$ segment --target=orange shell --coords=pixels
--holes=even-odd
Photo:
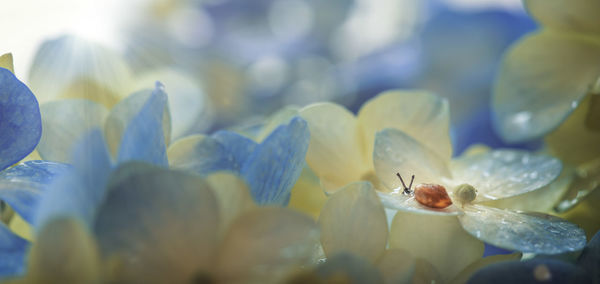
[[[444,186],[437,184],[418,184],[415,188],[414,193],[415,199],[420,203],[425,206],[438,209],[445,208],[451,205],[452,202]]]

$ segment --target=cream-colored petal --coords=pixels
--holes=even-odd
[[[238,176],[229,172],[218,172],[209,175],[205,178],[213,192],[217,200],[219,206],[220,226],[222,232],[228,229],[231,223],[240,215],[256,207],[246,183]]]
[[[415,273],[411,283],[416,284],[445,283],[440,273],[431,263],[426,260],[422,258],[418,258],[414,261],[416,262]]]
[[[327,200],[327,197],[319,182],[319,178],[307,167],[305,167],[296,183],[291,191],[290,201],[287,207],[295,209],[312,216],[316,220],[319,216],[322,208]]]
[[[387,243],[388,231],[387,218],[383,207],[372,185],[368,182],[357,182],[346,186],[333,194],[324,205],[319,218],[319,223],[321,230],[321,243],[327,257],[346,251],[356,254],[373,262],[377,260],[384,251]]]
[[[452,147],[449,135],[449,109],[447,100],[426,91],[408,91],[394,90],[385,92],[365,103],[360,110],[358,116],[360,127],[365,140],[367,160],[373,152],[374,138],[376,133],[386,128],[396,128],[403,131],[433,151],[444,160],[449,160],[452,154]]]
[[[319,235],[317,226],[309,216],[285,208],[261,207],[241,216],[233,222],[221,245],[219,256],[216,260],[217,266],[216,275],[218,280],[227,283],[248,282],[265,283],[265,281],[278,283],[284,278],[288,277],[290,272],[297,270],[300,266],[307,265],[318,242]]]
[[[64,219],[56,219],[46,224],[42,229],[30,252],[28,269],[26,278],[28,283],[101,283],[101,268],[98,248],[94,239],[79,222],[73,219]]]
[[[396,210],[400,210],[408,212],[423,214],[435,215],[444,216],[455,216],[463,214],[461,209],[457,205],[453,204],[445,208],[439,209],[428,207],[421,204],[415,199],[413,195],[406,195],[401,192],[393,192],[389,193],[383,192],[377,192],[380,198],[382,203],[386,208]]]
[[[375,140],[375,149],[373,155],[373,161],[378,178],[388,190],[403,191],[401,182],[396,174],[399,173],[403,178],[408,187],[413,174],[415,177],[413,186],[420,183],[431,183],[444,184],[445,179],[451,178],[451,176],[444,159],[440,158],[437,154],[406,133],[397,129],[387,128],[377,133]]]
[[[0,56],[0,68],[4,68],[9,70],[14,73],[13,57],[11,53],[7,53]]]
[[[358,122],[355,116],[350,112],[341,106],[331,103],[320,103],[308,106],[300,110],[301,117],[307,121],[311,136],[310,144],[306,157],[307,163],[320,179],[325,180],[324,185],[328,186],[327,190],[333,190],[355,181],[361,180],[363,174],[372,168],[370,160],[365,160],[363,155],[364,149],[358,128]]]
[[[416,261],[408,251],[397,249],[388,249],[384,253],[377,262],[377,266],[383,277],[386,284],[399,283],[410,283],[414,276],[416,267]]]
[[[600,35],[600,22],[597,17],[600,12],[600,2],[593,0],[524,0],[524,4],[530,14],[544,26],[554,29],[558,29],[567,32],[575,32],[588,33]]]
[[[509,142],[517,142],[529,140],[543,135],[554,129],[565,120],[577,106],[600,75],[600,40],[580,37],[573,35],[556,33],[549,31],[544,31],[526,37],[512,47],[505,56],[495,84],[492,101],[495,118],[495,128],[504,139]]]
[[[275,113],[267,119],[254,140],[259,143],[263,141],[271,132],[280,125],[289,123],[290,119],[295,116],[299,114],[300,108],[295,106],[286,106],[281,109]]]
[[[457,185],[466,183],[471,185],[478,191],[477,196],[474,202],[507,198],[523,194],[540,189],[554,181],[560,174],[562,170],[562,163],[557,159],[547,155],[539,154],[534,154],[526,151],[518,150],[495,150],[489,152],[461,157],[452,161],[451,166],[453,178],[453,182]]]
[[[37,147],[37,150],[42,158],[46,160],[61,162],[71,162],[72,155],[74,150],[74,144],[81,139],[82,135],[94,128],[102,128],[109,111],[103,106],[97,103],[84,99],[66,99],[45,103],[40,106],[43,130],[41,139]]]
[[[556,254],[581,250],[586,244],[585,232],[576,225],[560,218],[540,213],[520,213],[515,211],[478,205],[464,205],[465,214],[459,217],[460,222],[466,231],[489,244],[510,250],[540,254]]]
[[[484,244],[466,232],[462,227],[456,216],[438,216],[398,211],[393,221],[390,233],[390,248],[396,248],[403,249],[409,252],[416,258],[423,258],[432,264],[441,274],[443,279],[447,281],[451,279],[458,273],[468,265],[482,257],[484,249]]]
[[[520,260],[522,255],[521,253],[514,253],[510,254],[500,255],[496,255],[485,257],[480,259],[468,266],[449,282],[452,284],[462,284],[466,283],[472,275],[480,269],[487,266],[498,262],[514,260]]]

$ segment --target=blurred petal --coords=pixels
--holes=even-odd
[[[223,146],[227,152],[229,152],[233,157],[237,165],[237,168],[241,168],[248,158],[254,151],[256,149],[257,143],[248,138],[234,132],[228,131],[218,131],[211,136]]]
[[[539,154],[532,154],[528,151],[514,150],[496,150],[488,152],[461,157],[453,160],[451,166],[453,177],[453,181],[456,181],[456,185],[464,183],[472,185],[478,192],[476,201],[492,200],[506,198],[515,196],[539,189],[549,184],[559,176],[562,170],[562,163],[557,159],[550,156]]]
[[[357,284],[380,283],[384,283],[382,275],[371,262],[359,256],[346,252],[338,253],[327,259],[327,261],[316,268],[316,272],[324,281],[324,283],[350,283]]]
[[[445,161],[429,148],[402,131],[397,129],[388,128],[377,133],[375,139],[375,147],[373,155],[373,161],[377,176],[382,183],[387,187],[387,190],[394,190],[398,188],[402,191],[402,187],[401,182],[395,173],[399,173],[404,177],[405,183],[411,179],[411,175],[415,175],[414,185],[421,183],[431,183],[444,184],[442,179],[451,177]]]
[[[415,271],[412,283],[444,283],[442,276],[438,270],[430,263],[426,260],[422,258],[416,258],[415,263]]]
[[[346,251],[360,256],[372,262],[376,261],[382,254],[386,248],[388,232],[387,218],[383,207],[371,184],[367,182],[355,182],[344,187],[333,194],[324,205],[319,218],[319,223],[321,230],[321,243],[326,256],[330,257],[338,253]]]
[[[64,36],[42,42],[31,65],[28,82],[41,102],[62,98],[85,98],[104,105],[109,108],[125,95],[130,83],[130,72],[125,62],[113,51],[98,45],[73,36]]]
[[[266,122],[261,129],[257,136],[255,140],[259,142],[263,141],[270,133],[274,131],[276,127],[283,124],[287,124],[293,117],[299,115],[299,108],[295,106],[285,106],[279,110],[269,117]]]
[[[416,258],[423,258],[432,264],[441,274],[442,278],[446,281],[451,279],[468,265],[482,257],[484,251],[484,247],[483,243],[470,235],[464,230],[458,221],[455,216],[440,216],[428,215],[398,211],[392,222],[390,234],[390,247],[402,249],[408,251]]]
[[[268,207],[259,208],[241,216],[235,220],[223,241],[217,263],[217,272],[218,280],[229,283],[241,280],[251,282],[262,279],[262,283],[267,279],[272,283],[284,277],[293,269],[297,269],[302,265],[309,264],[313,251],[318,244],[318,228],[309,216],[285,208]]]
[[[582,269],[572,264],[552,259],[536,259],[528,261],[512,261],[496,263],[488,266],[478,271],[471,277],[467,283],[471,284],[482,283],[573,283],[590,283],[591,279],[586,275]]]
[[[167,107],[167,96],[164,92],[164,86],[157,82],[156,88],[145,102],[140,110],[134,114],[126,124],[121,140],[118,155],[118,161],[121,162],[133,160],[146,162],[158,165],[167,166],[168,162],[166,152],[166,148],[169,137],[169,132],[165,132],[164,125],[164,119],[165,107]]]
[[[105,258],[114,260],[118,265],[113,276],[119,283],[188,283],[198,274],[212,271],[215,254],[219,220],[218,204],[209,186],[197,177],[179,172],[156,168],[152,170],[145,168],[140,172],[127,167],[137,167],[136,163],[123,165],[116,172],[127,171],[130,175],[121,177],[118,182],[112,184],[107,197],[100,209],[95,223],[94,230]]]
[[[377,262],[377,266],[383,277],[386,284],[399,283],[410,283],[414,277],[416,266],[416,262],[412,255],[406,251],[398,249],[388,249],[384,253]]]
[[[73,156],[73,170],[66,174],[60,176],[54,180],[43,194],[36,215],[34,224],[38,229],[46,222],[60,216],[69,216],[80,219],[85,225],[91,225],[96,213],[98,207],[104,199],[109,175],[112,170],[111,160],[102,135],[99,129],[95,129],[87,133],[77,144]]]
[[[400,192],[394,192],[390,193],[378,192],[380,198],[382,203],[385,207],[389,209],[400,210],[407,212],[417,213],[424,214],[432,215],[449,216],[456,216],[462,214],[462,210],[454,204],[451,205],[445,208],[438,209],[425,206],[419,203],[413,196],[403,194],[401,190]]]
[[[320,184],[319,179],[309,167],[305,166],[302,171],[300,176],[291,191],[290,201],[287,207],[295,209],[312,216],[316,220],[319,216],[323,206],[327,200],[327,197]]]
[[[310,134],[306,122],[302,119],[296,116],[289,124],[280,126],[269,135],[248,157],[241,169],[241,174],[250,187],[253,198],[260,205],[270,204],[281,205],[287,205],[290,197],[290,192],[300,175],[305,163],[305,156],[309,146]]]
[[[44,225],[41,231],[29,254],[28,267],[26,279],[31,283],[100,283],[101,270],[100,261],[97,245],[89,232],[87,232],[83,225],[72,219],[56,219]]]
[[[247,185],[239,176],[226,172],[218,172],[206,176],[205,180],[213,191],[217,201],[219,209],[220,225],[222,231],[228,229],[231,223],[240,215],[251,209],[255,208],[256,206],[250,194],[250,191]]]
[[[239,172],[240,165],[235,160],[232,154],[223,145],[213,138],[200,135],[193,135],[179,140],[172,144],[168,150],[168,157],[171,168],[190,171],[203,176],[214,172],[226,170],[234,172]]]
[[[600,45],[593,41],[582,37],[548,32],[541,32],[524,38],[510,49],[505,57],[497,78],[493,96],[493,109],[495,113],[495,128],[506,142],[520,142],[539,137],[555,129],[579,104],[582,99],[587,93],[589,88],[600,76]]]
[[[34,213],[41,198],[43,190],[58,176],[67,172],[70,168],[65,164],[43,161],[28,161],[26,162],[1,172],[0,175],[0,200],[4,201],[10,205],[13,210],[31,224],[34,220]]]
[[[328,190],[336,189],[350,183],[361,179],[361,176],[371,168],[370,161],[364,159],[362,143],[358,127],[358,121],[354,115],[344,108],[338,105],[330,103],[321,103],[308,106],[300,110],[300,115],[307,121],[310,131],[311,140],[306,159],[307,163],[322,181],[323,184],[328,186]]]
[[[485,267],[495,263],[513,260],[520,260],[522,255],[521,253],[512,253],[514,254],[498,255],[494,255],[486,257],[480,259],[468,266],[455,277],[454,277],[450,283],[454,284],[458,284],[467,283],[468,279],[475,273],[479,270]]]
[[[598,283],[600,280],[600,232],[599,230],[589,242],[586,246],[577,260],[577,264],[581,267],[585,269],[592,278],[593,283]]]
[[[505,249],[538,254],[555,254],[580,250],[585,246],[586,241],[585,232],[576,225],[560,218],[540,213],[521,213],[484,206],[476,205],[464,205],[465,214],[458,218],[466,231],[480,239],[495,246]]]
[[[19,237],[12,232],[0,221],[0,279],[9,276],[16,276],[21,274],[24,272],[25,264],[25,256],[27,252],[29,244],[26,240]]]
[[[600,23],[597,18],[598,13],[600,13],[600,2],[593,0],[525,0],[524,3],[529,13],[544,26],[569,32],[576,32],[600,34]]]
[[[11,53],[7,53],[0,56],[0,68],[4,68],[14,73],[13,57]]]
[[[449,113],[447,100],[425,91],[407,91],[396,90],[385,92],[366,102],[360,110],[358,116],[359,121],[366,147],[367,161],[373,152],[374,146],[374,138],[376,133],[386,128],[395,128],[400,129],[433,151],[444,160],[449,160],[452,154],[452,147],[449,135]]]
[[[40,139],[42,130],[40,113],[38,103],[33,93],[7,69],[0,68],[0,113],[2,117],[0,120],[0,171],[19,161],[33,151]]]
[[[38,152],[44,160],[48,160],[62,162],[69,162],[76,141],[93,128],[102,128],[109,111],[104,106],[88,100],[82,99],[68,99],[45,103],[40,106],[41,113],[43,118],[42,123],[43,130],[41,140],[37,147]]]

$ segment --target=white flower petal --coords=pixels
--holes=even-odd
[[[373,262],[378,259],[385,249],[387,243],[388,231],[387,218],[383,207],[370,182],[357,182],[346,186],[333,194],[324,205],[319,218],[319,224],[321,228],[321,241],[325,254],[329,257],[344,251],[350,252],[365,258]]]
[[[563,166],[559,160],[549,156],[540,154],[531,154],[530,152],[518,150],[496,150],[489,152],[466,156],[453,160],[451,165],[453,180],[457,185],[464,183],[472,185],[478,192],[475,202],[482,201],[499,199],[511,197],[519,195],[539,189],[547,185],[556,179],[560,174]]]
[[[403,210],[401,211],[416,213],[432,215],[449,216],[454,216],[461,215],[462,211],[455,205],[453,204],[445,208],[439,209],[428,207],[421,204],[413,197],[415,196],[406,195],[401,192],[391,192],[393,193],[377,192],[380,198],[382,203],[387,209]]]
[[[515,211],[499,209],[480,205],[466,205],[464,209],[466,213],[458,218],[465,230],[483,241],[502,248],[530,253],[543,254],[555,254],[580,250],[585,246],[586,242],[585,232],[576,225],[560,218],[540,213],[520,213]]]
[[[524,0],[524,4],[530,14],[544,26],[564,31],[590,33],[598,35],[600,32],[600,21],[598,21],[598,15],[600,12],[600,3],[596,0]]]
[[[377,262],[377,266],[383,277],[386,284],[399,283],[410,283],[414,276],[416,268],[416,262],[410,253],[404,250],[396,249],[388,249],[384,253]]]

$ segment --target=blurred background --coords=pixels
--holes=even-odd
[[[505,146],[491,130],[489,101],[490,89],[498,63],[505,49],[522,35],[534,29],[536,24],[526,15],[519,0],[326,0],[168,0],[98,1],[66,0],[44,1],[22,0],[4,4],[0,12],[0,53],[13,53],[16,75],[30,87],[41,103],[59,98],[74,97],[73,92],[88,92],[92,89],[113,94],[116,101],[142,87],[151,87],[155,80],[163,82],[168,90],[173,124],[173,140],[192,133],[209,133],[221,128],[248,129],[283,107],[289,105],[303,106],[318,101],[336,101],[355,111],[367,100],[382,91],[394,88],[424,88],[449,99],[452,118],[452,135],[456,156],[472,143],[483,143],[493,147]],[[115,104],[111,99],[101,101],[108,106]]]

